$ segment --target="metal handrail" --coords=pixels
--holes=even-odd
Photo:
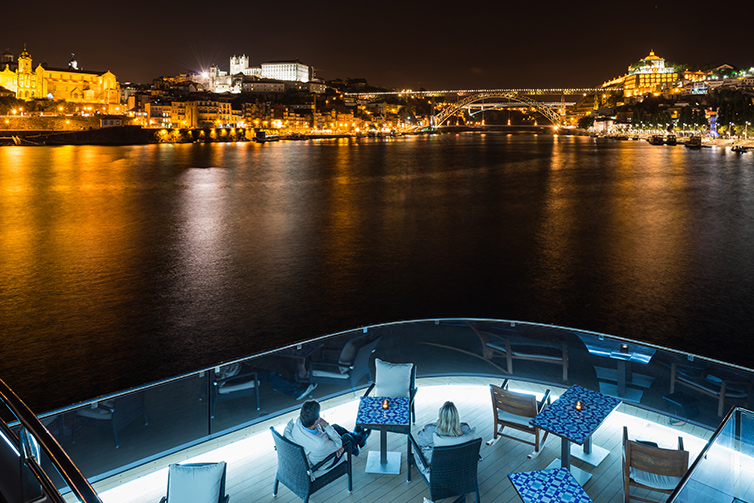
[[[36,440],[41,448],[49,458],[72,491],[82,503],[103,503],[96,492],[55,438],[51,434],[28,407],[2,379],[0,379],[0,397],[19,420],[22,427],[26,429]],[[49,496],[53,497],[56,502],[65,502],[55,486],[38,463],[33,457],[27,457],[25,461]]]
[[[595,336],[600,339],[606,338],[611,340],[644,346],[676,355],[690,361],[702,361],[723,366],[731,370],[754,373],[754,369],[744,367],[740,365],[701,355],[678,350],[649,342],[587,330],[551,324],[505,319],[463,317],[465,318],[425,318],[372,324],[353,328],[300,340],[286,345],[214,364],[210,366],[158,380],[145,384],[90,398],[67,406],[41,413],[40,417],[45,418],[68,412],[103,401],[119,397],[130,393],[143,391],[184,379],[190,376],[201,375],[218,367],[276,354],[280,350],[292,348],[302,344],[322,341],[353,333],[358,330],[365,333],[369,330],[396,325],[425,322],[465,321],[482,322],[493,322],[561,330],[568,333],[576,333]]]
[[[738,416],[740,421],[740,417],[742,412],[754,413],[754,411],[740,407],[732,407],[721,422],[704,447],[681,479],[675,489],[666,500],[669,503],[674,502],[680,494],[694,474],[697,468],[707,457],[708,453],[734,416]]]

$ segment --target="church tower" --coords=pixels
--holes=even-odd
[[[229,75],[236,75],[245,71],[249,66],[249,57],[245,55],[238,57],[234,55],[230,59],[230,68]]]
[[[36,98],[36,75],[33,71],[32,66],[32,59],[30,55],[27,51],[24,44],[24,51],[19,55],[18,62],[17,80],[18,79],[16,95],[17,98],[30,100]]]
[[[32,59],[30,55],[27,51],[25,44],[24,49],[18,58],[18,70],[19,74],[26,73],[32,73]]]

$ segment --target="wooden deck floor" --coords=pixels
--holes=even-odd
[[[159,501],[166,487],[167,463],[186,461],[226,461],[228,465],[227,491],[233,503],[250,502],[271,502],[286,503],[301,501],[281,484],[277,498],[272,495],[277,462],[269,427],[282,429],[295,412],[253,426],[243,431],[151,463],[94,485],[105,503],[142,503]],[[664,447],[676,447],[678,434],[682,436],[693,461],[712,432],[699,427],[687,425],[671,428],[666,417],[623,404],[606,420],[593,437],[594,444],[611,450],[609,456],[595,469],[573,458],[572,464],[591,473],[592,477],[584,486],[585,491],[597,503],[622,502],[621,459],[622,426],[628,426],[630,437],[654,441]],[[404,435],[388,434],[388,450],[403,452],[401,475],[377,475],[364,473],[366,451],[353,460],[353,493],[347,493],[345,477],[312,496],[312,502],[354,503],[359,502],[419,502],[430,495],[427,487],[414,471],[410,484],[406,482],[405,461],[406,439]],[[491,408],[487,378],[422,378],[416,400],[417,421],[414,430],[436,419],[437,411],[444,401],[452,400],[458,407],[462,420],[477,428],[477,434],[487,441],[492,437]],[[486,503],[520,501],[507,477],[507,473],[543,469],[560,454],[560,441],[559,437],[549,436],[539,457],[527,460],[531,446],[508,439],[502,439],[493,446],[482,444],[479,479],[482,501]],[[358,401],[350,394],[323,403],[322,416],[349,429],[353,429]],[[542,393],[544,387],[524,382],[513,382],[510,387]],[[365,450],[377,450],[379,446],[379,432],[374,432]],[[564,390],[553,388],[552,392],[558,394]]]

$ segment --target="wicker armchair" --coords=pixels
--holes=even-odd
[[[472,492],[476,493],[476,502],[480,503],[480,495],[477,475],[478,463],[480,459],[479,454],[482,439],[478,438],[461,444],[442,446],[434,446],[430,461],[425,458],[420,447],[412,435],[408,435],[407,481],[411,482],[411,466],[414,466],[430,489],[430,499],[433,501],[454,496],[461,496],[464,500],[466,494]]]
[[[274,440],[277,453],[278,465],[273,491],[273,495],[277,495],[279,482],[281,482],[306,503],[311,495],[325,486],[344,475],[348,474],[348,492],[352,492],[352,467],[351,448],[344,444],[347,459],[324,473],[315,473],[332,464],[335,454],[329,456],[314,466],[309,466],[303,447],[285,438],[273,428],[270,428]]]

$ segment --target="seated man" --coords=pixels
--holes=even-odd
[[[320,404],[314,400],[309,400],[302,405],[299,417],[290,421],[285,428],[284,434],[286,438],[303,447],[311,467],[320,462],[335,451],[336,455],[333,465],[339,461],[345,449],[350,447],[352,455],[359,455],[359,447],[363,447],[368,435],[358,432],[350,433],[339,425],[330,425],[327,421],[320,417]]]

